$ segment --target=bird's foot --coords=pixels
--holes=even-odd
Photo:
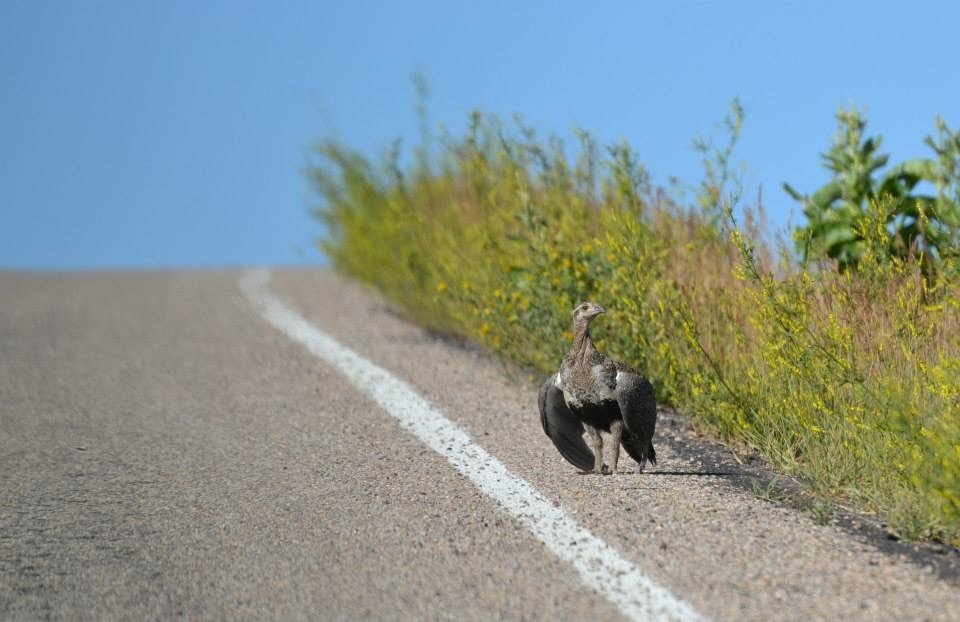
[[[599,467],[595,467],[590,470],[578,471],[582,475],[592,475],[594,474],[607,475],[611,473],[609,466],[604,464]]]

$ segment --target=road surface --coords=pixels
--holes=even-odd
[[[620,476],[583,476],[563,461],[539,428],[535,385],[472,349],[435,338],[400,318],[367,290],[321,269],[272,273],[218,272],[0,275],[0,620],[263,619],[349,620],[637,619],[645,606],[669,619],[760,620],[956,620],[960,607],[960,584],[913,557],[893,554],[836,526],[818,526],[808,514],[760,498],[689,456],[698,442],[666,423],[657,439],[658,466],[638,475],[632,462]],[[269,315],[273,303],[297,321],[384,373],[369,386],[322,356]],[[404,419],[419,403],[466,435],[467,448],[434,447]],[[486,487],[476,470],[497,463],[514,479]],[[528,486],[546,502],[510,506],[511,486]],[[475,449],[488,456],[463,466],[458,455]],[[620,587],[598,590],[589,577],[608,577]],[[414,407],[390,402],[409,388]],[[575,533],[575,542],[554,542],[560,533]],[[636,594],[618,595],[618,588],[638,585]]]

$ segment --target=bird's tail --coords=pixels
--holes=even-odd
[[[637,463],[641,465],[641,471],[647,461],[652,465],[656,465],[656,454],[651,440],[644,441],[639,435],[632,434],[622,436],[621,443],[627,452]]]

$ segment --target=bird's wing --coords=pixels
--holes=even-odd
[[[652,442],[657,418],[656,401],[653,387],[647,379],[631,369],[618,365],[616,389],[616,397],[624,423],[625,429],[621,441],[628,454],[642,466],[646,460],[655,465],[656,460]]]
[[[539,393],[539,406],[541,422],[544,431],[554,444],[564,458],[571,464],[584,471],[591,471],[594,467],[594,455],[587,446],[583,438],[584,429],[582,424],[570,411],[565,402],[562,391],[555,384],[556,375],[551,375],[542,386]]]

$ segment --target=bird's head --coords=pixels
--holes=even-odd
[[[573,314],[574,326],[587,326],[595,317],[607,311],[604,307],[596,303],[587,301],[580,304],[574,309]]]

